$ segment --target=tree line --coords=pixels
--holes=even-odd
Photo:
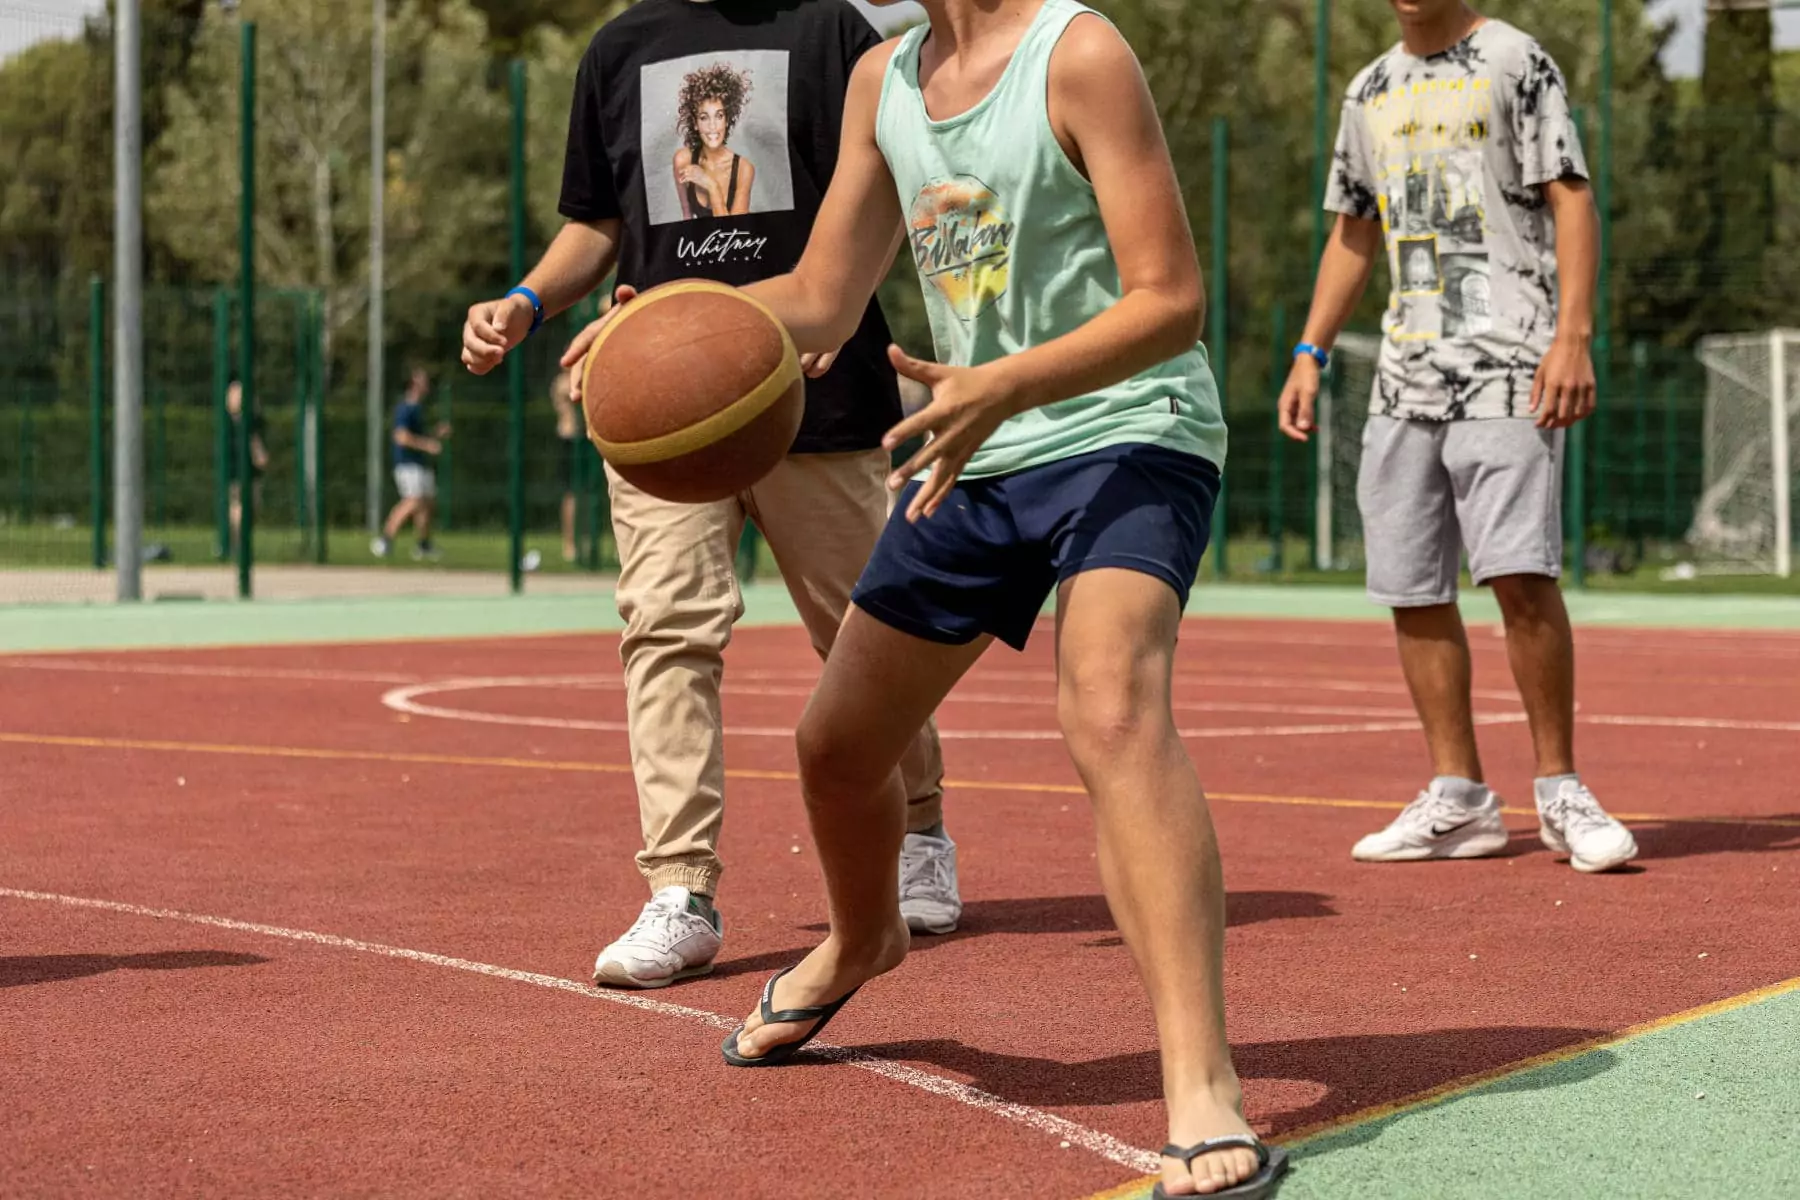
[[[208,0],[143,0],[146,246],[148,279],[171,289],[229,285],[238,270],[239,21],[259,24],[256,233],[259,275],[265,286],[318,293],[332,375],[347,384],[361,367],[367,306],[371,23],[369,0],[242,0],[231,12]],[[1706,332],[1777,324],[1800,304],[1800,56],[1772,54],[1766,9],[1710,13],[1706,72],[1698,82],[1669,79],[1658,58],[1669,32],[1651,21],[1646,0],[1616,0],[1613,96],[1612,315],[1618,340],[1647,339],[1675,348]],[[529,238],[534,253],[554,234],[567,110],[576,64],[593,30],[630,0],[393,0],[389,7],[386,190],[390,334],[401,353],[439,354],[465,302],[508,283],[509,60],[527,65]],[[1096,0],[1137,48],[1161,110],[1204,256],[1211,220],[1212,118],[1230,118],[1229,288],[1222,296],[1247,347],[1268,336],[1268,314],[1278,303],[1303,308],[1311,282],[1314,3],[1301,0]],[[56,313],[73,323],[90,275],[111,270],[112,71],[108,21],[100,18],[75,39],[43,42],[0,63],[0,280],[8,283],[8,330],[31,335]],[[1601,41],[1592,0],[1495,0],[1489,11],[1537,35],[1563,67],[1582,113],[1589,163],[1597,161]],[[1354,72],[1397,38],[1387,0],[1335,0],[1330,80],[1333,105]],[[887,290],[896,332],[913,343],[922,337],[922,310],[907,286]],[[1372,324],[1381,301],[1371,296],[1360,319]]]

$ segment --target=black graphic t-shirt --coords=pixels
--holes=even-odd
[[[739,286],[788,272],[800,258],[836,164],[846,90],[856,60],[881,40],[868,21],[845,0],[643,0],[599,30],[579,67],[572,110],[560,210],[571,221],[621,220],[618,282],[641,290],[681,278],[705,278]],[[901,415],[896,379],[885,355],[891,336],[878,304],[872,301],[857,331],[824,378],[807,381],[806,415],[793,449],[796,454],[871,450]]]

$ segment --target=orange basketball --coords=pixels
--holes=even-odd
[[[711,281],[689,280],[657,286],[627,303],[596,340],[585,363],[583,398],[589,436],[605,460],[626,480],[658,498],[685,503],[711,502],[737,494],[764,478],[788,452],[799,429],[804,408],[804,384],[798,356],[786,330],[767,308],[738,289]]]

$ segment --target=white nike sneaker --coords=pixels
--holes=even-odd
[[[1472,807],[1428,788],[1409,804],[1389,826],[1358,841],[1351,852],[1354,859],[1366,862],[1389,862],[1449,858],[1473,858],[1497,854],[1507,846],[1508,835],[1502,820],[1500,799],[1489,789],[1480,805]]]
[[[1544,844],[1556,854],[1568,854],[1575,870],[1589,873],[1606,871],[1622,865],[1637,856],[1638,848],[1633,835],[1624,825],[1605,812],[1594,795],[1578,781],[1566,780],[1559,785],[1556,796],[1547,802],[1539,801],[1540,837]]]
[[[955,843],[947,836],[939,837],[921,833],[907,833],[901,851],[900,908],[911,932],[927,934],[947,934],[955,931],[962,912],[957,879]]]
[[[685,979],[710,973],[722,943],[722,920],[714,908],[710,920],[695,910],[689,889],[673,886],[658,890],[641,912],[636,922],[622,937],[605,948],[596,959],[593,980],[597,986],[654,989]]]

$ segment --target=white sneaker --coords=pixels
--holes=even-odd
[[[1555,854],[1569,854],[1571,863],[1576,870],[1589,873],[1606,871],[1622,865],[1637,856],[1638,850],[1634,837],[1625,826],[1605,812],[1594,795],[1578,781],[1564,780],[1551,801],[1538,803],[1541,839]]]
[[[1471,807],[1431,789],[1421,792],[1387,828],[1360,839],[1352,849],[1353,859],[1366,862],[1411,861],[1442,858],[1473,858],[1497,854],[1505,848],[1509,838],[1502,819],[1500,799],[1488,789],[1480,805]]]
[[[389,556],[391,549],[391,544],[386,537],[374,537],[370,543],[370,551],[373,556],[384,559]]]
[[[962,912],[957,879],[955,843],[947,836],[937,837],[921,833],[907,833],[901,851],[900,908],[910,930],[916,933],[947,934],[955,931]]]
[[[688,888],[668,887],[656,892],[631,928],[622,937],[605,948],[596,959],[593,978],[595,985],[645,989],[662,988],[680,980],[710,973],[722,943],[722,921],[714,908],[711,920],[695,911]]]

